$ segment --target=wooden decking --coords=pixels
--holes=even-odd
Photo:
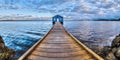
[[[85,46],[85,45],[78,41],[75,41],[78,39],[75,39],[72,35],[71,37],[71,33],[70,35],[59,22],[57,22],[45,37],[40,41],[39,41],[30,49],[22,56],[17,60],[103,60],[103,59],[91,50]]]

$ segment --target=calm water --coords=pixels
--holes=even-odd
[[[91,48],[94,48],[92,49],[97,48],[103,48],[103,46],[111,46],[111,43],[113,39],[114,39],[116,35],[120,34],[120,21],[66,21],[65,26],[69,32],[71,32],[73,35],[84,43]]]
[[[52,26],[51,22],[47,21],[16,21],[10,22],[12,21],[7,22],[5,21],[3,22],[4,21],[0,22],[0,34],[3,38],[6,45],[7,46],[10,48],[14,49],[16,52],[16,53],[15,57],[18,58],[20,56],[27,50],[37,41],[44,36],[51,27]]]
[[[10,48],[14,49],[16,52],[16,57],[18,58],[20,56],[32,46],[32,45],[46,34],[52,26],[51,21],[14,21],[10,22],[9,20],[9,22],[5,21],[1,21],[0,24],[0,34],[3,38],[6,45],[7,46]],[[97,47],[110,46],[111,44],[112,39],[118,34],[120,33],[120,22],[116,21],[65,21],[65,24],[64,25],[67,30],[72,33],[72,34],[83,42],[90,47],[97,46]]]

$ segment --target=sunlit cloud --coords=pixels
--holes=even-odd
[[[74,20],[74,18],[77,19],[75,18],[81,19],[81,18],[83,19],[88,18],[86,19],[102,18],[119,18],[120,16],[120,1],[118,0],[0,0],[0,13],[2,12],[2,14],[0,14],[1,16],[6,16],[4,15],[8,14],[6,11],[9,11],[9,13],[10,14],[14,13],[13,14],[17,13],[16,14],[16,15],[19,14],[25,15],[38,16],[43,16],[43,15],[51,17],[54,15],[58,14],[62,15],[66,17],[72,17]]]

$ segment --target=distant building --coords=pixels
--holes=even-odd
[[[56,15],[52,17],[52,21],[54,25],[56,22],[61,22],[59,23],[63,24],[63,17],[59,15]]]

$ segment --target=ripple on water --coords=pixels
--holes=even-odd
[[[18,58],[26,51],[36,42],[44,36],[44,34],[48,33],[47,32],[51,27],[52,26],[51,21],[2,21],[4,22],[0,22],[0,36],[1,34],[3,38],[6,45],[7,46],[10,48],[14,49],[16,52],[15,57]]]
[[[66,29],[70,32],[77,38],[81,41],[86,44],[90,47],[92,48],[93,45],[100,47],[109,46],[111,45],[111,43],[115,36],[119,34],[120,32],[120,28],[119,30],[120,24],[120,22],[118,21],[65,21],[65,24],[64,25]]]

